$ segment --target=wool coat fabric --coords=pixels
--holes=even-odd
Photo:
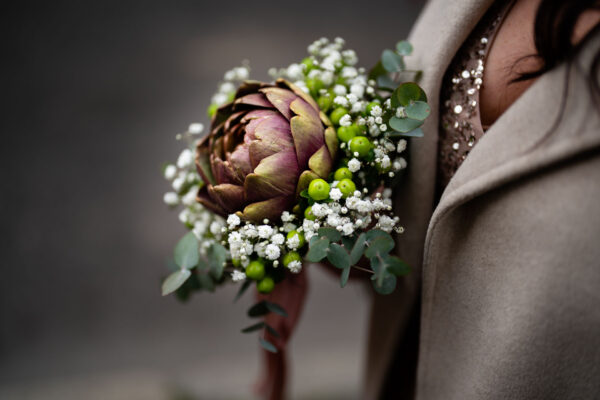
[[[592,37],[569,65],[565,63],[540,77],[489,129],[457,171],[437,204],[434,198],[438,149],[438,105],[442,77],[454,55],[493,1],[489,0],[430,0],[410,35],[416,52],[406,60],[409,67],[423,70],[421,85],[428,94],[433,113],[424,126],[425,138],[412,140],[407,176],[394,203],[406,231],[398,240],[398,252],[414,269],[390,296],[375,296],[372,308],[364,399],[383,399],[384,385],[396,386],[401,398],[424,400],[515,399],[600,399],[600,110],[591,93],[587,76],[593,57],[600,50],[600,36]]]

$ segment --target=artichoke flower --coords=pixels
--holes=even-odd
[[[219,108],[211,120],[211,132],[199,142],[197,149],[196,166],[205,184],[198,192],[197,200],[207,208],[222,216],[234,213],[245,220],[258,223],[266,219],[278,221],[283,211],[290,210],[297,202],[299,194],[316,178],[327,178],[333,166],[338,145],[335,131],[329,120],[311,97],[293,84],[281,79],[274,84],[251,81],[245,82],[238,90],[233,101]]]

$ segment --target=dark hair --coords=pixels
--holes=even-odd
[[[596,0],[578,0],[570,1],[542,0],[539,5],[536,16],[534,31],[534,38],[537,54],[523,58],[535,57],[543,63],[539,69],[521,73],[513,82],[525,81],[536,78],[552,69],[563,62],[572,60],[575,55],[587,42],[593,36],[600,30],[600,22],[595,25],[578,44],[574,45],[571,40],[577,20],[586,11],[590,9],[600,10],[600,2]],[[596,53],[592,61],[589,79],[594,98],[600,95],[600,85],[597,78],[598,70],[600,66],[600,53]]]

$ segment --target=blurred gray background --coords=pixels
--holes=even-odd
[[[254,79],[266,79],[269,66],[284,67],[303,58],[308,44],[321,36],[342,36],[359,55],[362,66],[373,66],[383,49],[406,37],[423,3],[416,0],[374,0],[359,3],[309,0],[297,2],[146,1],[14,2],[2,5],[0,29],[3,41],[0,182],[1,275],[0,282],[0,399],[247,399],[260,367],[256,336],[238,333],[248,322],[245,315],[251,296],[233,305],[233,286],[212,295],[196,295],[184,306],[171,297],[160,297],[160,281],[166,272],[164,261],[184,231],[175,214],[162,204],[162,195],[169,185],[160,175],[161,162],[175,159],[181,147],[173,137],[194,121],[207,123],[205,110],[223,72],[248,58]],[[359,399],[368,320],[369,292],[355,285],[340,290],[336,279],[312,268],[309,300],[292,343],[291,399]]]

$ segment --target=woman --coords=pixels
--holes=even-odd
[[[600,398],[600,161],[600,109],[598,99],[598,60],[600,37],[598,5],[592,1],[566,2],[527,0],[500,3],[489,0],[431,0],[414,29],[411,38],[417,53],[406,61],[423,72],[422,86],[429,95],[434,114],[424,126],[425,138],[412,142],[410,172],[396,204],[407,230],[400,242],[400,253],[415,269],[392,296],[376,298],[372,309],[365,398],[470,399],[535,399]]]

